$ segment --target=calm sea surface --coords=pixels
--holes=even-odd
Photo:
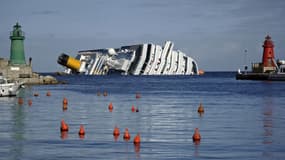
[[[285,159],[285,82],[243,81],[236,81],[233,73],[212,72],[214,73],[207,73],[203,76],[126,76],[63,76],[58,78],[69,82],[69,84],[59,85],[26,86],[17,97],[23,97],[24,105],[18,105],[18,98],[0,98],[0,159],[13,160],[50,159],[54,160],[73,159],[171,159]],[[199,128],[202,138],[200,143],[193,143],[192,137],[195,128]],[[60,130],[60,122],[63,118],[69,124],[69,132],[62,134]],[[133,138],[138,132],[141,136],[141,143],[138,147],[133,144]],[[131,141],[124,141],[123,134],[125,128],[128,128],[131,135]],[[120,129],[121,133],[117,140],[114,139],[113,130],[116,124]],[[84,137],[79,137],[78,133],[80,124],[84,125],[86,133]],[[202,116],[196,112],[200,102],[204,106],[205,112]],[[62,101],[65,96],[68,100],[68,110],[63,110]],[[137,106],[140,112],[131,112],[131,105]],[[111,101],[114,107],[113,111],[109,113],[108,106]],[[142,98],[136,99],[136,93],[140,93]],[[31,106],[27,105],[30,98],[33,102]],[[105,97],[101,94],[105,91],[109,94]],[[45,96],[49,90],[52,96]],[[38,97],[34,97],[34,93],[39,93]],[[99,91],[102,96],[96,96]]]

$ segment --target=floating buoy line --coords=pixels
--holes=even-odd
[[[63,118],[60,123],[60,128],[61,136],[60,134],[61,139],[66,139],[68,136],[69,126],[65,121]],[[199,131],[199,128],[195,128],[194,132],[192,136],[192,139],[195,144],[200,143],[201,139],[201,135]],[[131,139],[131,135],[128,128],[125,128],[123,135],[123,136],[120,137],[124,139],[123,140],[127,142]],[[113,131],[114,140],[117,141],[120,136],[120,130],[119,128],[116,124]],[[84,125],[80,124],[78,134],[81,139],[83,139],[86,133]],[[133,144],[138,146],[141,142],[141,137],[140,133],[138,133],[134,136],[133,140]],[[67,110],[68,106],[68,100],[65,96],[62,100],[62,108],[64,111]],[[205,111],[205,110],[201,102],[198,107],[197,111],[200,115],[206,112]],[[139,112],[139,108],[134,105],[131,105],[131,112]],[[114,106],[112,102],[110,102],[108,106],[109,113],[110,112],[114,111]],[[22,97],[18,97],[18,102],[19,106],[24,104],[24,100]],[[108,96],[108,94],[105,90],[102,95],[102,93],[101,92],[97,92],[97,96],[99,96],[103,95],[104,97]],[[141,98],[141,94],[136,92],[135,96],[136,100]],[[28,99],[27,104],[31,107],[33,103],[32,99]],[[50,97],[51,96],[51,92],[47,91],[45,96]],[[38,98],[39,94],[38,92],[34,93],[34,96]]]

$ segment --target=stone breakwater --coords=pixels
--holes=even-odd
[[[33,77],[29,78],[19,78],[18,81],[22,82],[27,85],[42,85],[57,84],[64,84],[64,82],[60,82],[54,77],[49,75],[45,76],[37,74],[38,76]],[[35,72],[34,74],[36,74]]]
[[[59,82],[55,77],[48,75],[44,76],[40,74],[36,73],[32,71],[32,67],[33,66],[24,64],[22,65],[10,65],[8,60],[1,58],[0,59],[0,74],[1,74],[5,77],[10,80],[17,81],[21,82],[27,85],[33,85],[58,84],[62,84],[65,82]]]

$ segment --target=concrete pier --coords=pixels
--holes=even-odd
[[[255,73],[249,72],[251,73],[237,73],[236,75],[236,79],[239,80],[260,80],[277,81],[285,81],[285,74],[269,73]]]

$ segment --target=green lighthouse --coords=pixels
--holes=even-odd
[[[20,26],[17,21],[16,25],[13,26],[13,30],[10,35],[11,44],[10,55],[10,60],[9,64],[11,65],[26,64],[25,58],[24,47],[24,40],[25,38],[24,33],[21,29],[21,26]]]

